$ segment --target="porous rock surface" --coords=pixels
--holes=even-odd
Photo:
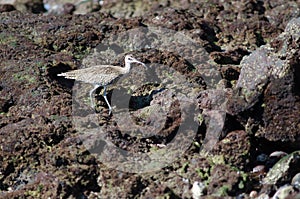
[[[298,1],[198,1],[177,1],[103,1],[99,9],[89,9],[85,15],[71,15],[63,9],[47,14],[42,1],[14,1],[13,6],[4,5],[0,7],[0,184],[0,198],[193,198],[191,189],[195,181],[205,184],[202,197],[234,198],[238,196],[247,198],[253,189],[259,194],[272,196],[279,187],[262,185],[261,180],[270,169],[268,176],[276,176],[271,157],[261,161],[262,154],[267,157],[274,151],[281,150],[293,155],[299,148],[299,109],[299,88],[300,84],[299,67],[299,7]],[[143,36],[152,36],[139,27],[162,27],[185,35],[202,48],[200,52],[192,48],[184,53],[192,55],[190,61],[173,52],[183,52],[184,45],[172,45],[172,51],[157,49],[130,49],[139,59],[149,65],[149,71],[156,71],[162,83],[139,86],[130,84],[130,79],[119,84],[124,90],[122,96],[130,98],[129,109],[131,119],[126,128],[130,129],[138,125],[144,126],[162,123],[162,129],[146,138],[132,132],[127,133],[118,126],[119,119],[115,115],[124,108],[117,106],[111,117],[101,96],[96,96],[99,105],[93,113],[79,102],[90,87],[57,77],[59,73],[96,63],[123,64],[123,53],[117,44],[106,52],[120,54],[116,58],[107,54],[95,60],[87,59],[87,55],[105,48],[100,45],[113,36],[135,30],[135,42],[143,47]],[[159,152],[165,157],[174,157],[173,161],[154,171],[141,173],[118,170],[112,168],[94,154],[96,150],[107,152],[103,158],[116,158],[119,153],[112,149],[111,144],[134,155]],[[171,151],[165,150],[177,136],[184,143],[189,143],[189,147],[182,151]],[[286,172],[280,174],[285,183],[290,183],[300,161],[294,161]],[[176,133],[182,123],[191,120],[197,126],[182,136]],[[216,128],[222,126],[220,134],[209,134],[210,121],[217,121]],[[132,71],[132,79],[142,80],[149,77],[137,69]],[[81,135],[80,123],[86,129],[97,127],[102,129],[90,134]],[[188,80],[180,87],[182,78],[177,78],[163,71],[174,71]],[[266,169],[257,173],[252,168],[263,163]],[[112,88],[107,92],[110,99],[119,88]],[[206,143],[215,143],[208,150],[202,150]],[[183,94],[176,96],[170,91],[175,88]],[[76,88],[83,92],[74,101]],[[170,41],[165,38],[160,44],[164,46]],[[155,39],[148,42],[149,46],[157,44]],[[157,109],[164,104],[168,105],[168,109]],[[166,66],[164,70],[158,70],[160,65]],[[98,141],[98,136],[108,142]],[[165,85],[173,85],[167,91]],[[217,72],[211,72],[210,68],[215,68]],[[51,1],[52,7],[57,1]],[[191,116],[189,112],[198,113]],[[197,64],[192,63],[199,58]]]

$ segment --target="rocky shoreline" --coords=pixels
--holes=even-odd
[[[300,198],[300,55],[300,34],[299,1],[245,1],[105,1],[95,2],[29,1],[12,1],[12,5],[0,5],[0,190],[0,198],[281,198]],[[125,53],[132,53],[148,66],[147,70],[134,67],[131,75],[121,81],[107,92],[115,111],[110,117],[104,100],[100,94],[95,97],[98,102],[96,110],[91,110],[85,103],[89,89],[88,85],[57,77],[59,73],[98,64],[109,64],[122,65]],[[128,99],[124,106],[119,99]],[[125,161],[130,163],[122,170]],[[141,132],[131,130],[141,128]]]

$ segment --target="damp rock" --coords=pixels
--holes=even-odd
[[[300,172],[300,151],[296,151],[284,157],[277,162],[269,171],[266,176],[262,181],[262,184],[267,185],[282,185],[288,183],[290,183],[292,176],[293,176],[299,172]]]

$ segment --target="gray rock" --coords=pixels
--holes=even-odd
[[[262,181],[262,184],[271,185],[279,185],[283,184],[288,183],[291,181],[291,177],[297,173],[300,172],[300,151],[296,151],[284,157],[275,164],[269,171],[266,176]]]

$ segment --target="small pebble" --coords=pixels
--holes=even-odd
[[[252,198],[256,198],[258,195],[257,191],[251,191],[249,195],[251,199]]]
[[[252,170],[252,173],[257,173],[261,174],[265,173],[265,166],[263,165],[259,165],[255,166]]]
[[[193,186],[191,190],[193,195],[193,199],[200,199],[203,194],[204,196],[203,190],[204,192],[205,187],[204,183],[196,181],[193,183]]]
[[[270,158],[274,157],[275,158],[281,158],[289,154],[285,153],[287,152],[279,151],[274,151],[276,152],[272,152],[269,156]]]
[[[245,193],[241,193],[243,194],[239,194],[236,198],[237,199],[245,199],[246,197],[245,198]]]
[[[182,178],[182,181],[185,183],[189,183],[189,179],[187,178]]]
[[[261,154],[257,156],[256,160],[259,162],[266,162],[268,158],[269,157],[265,154]]]

